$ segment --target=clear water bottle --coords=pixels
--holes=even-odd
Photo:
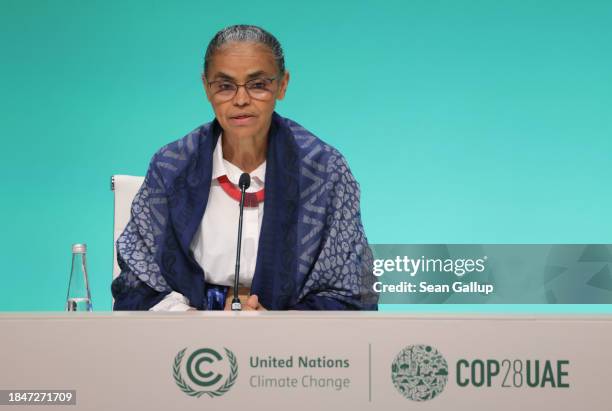
[[[72,265],[68,290],[66,308],[67,311],[92,311],[92,307],[91,298],[86,265],[86,244],[74,244],[72,247]]]

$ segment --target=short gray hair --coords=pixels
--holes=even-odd
[[[209,63],[215,52],[221,48],[226,44],[233,42],[251,42],[267,46],[273,53],[279,73],[284,75],[285,69],[284,54],[281,46],[278,40],[270,33],[260,27],[252,25],[233,25],[225,28],[216,33],[208,45],[205,55],[204,62],[204,74],[206,76]]]

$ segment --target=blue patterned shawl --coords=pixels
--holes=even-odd
[[[359,202],[359,187],[341,154],[296,123],[274,113],[270,130],[266,165],[264,213],[251,292],[258,295],[261,305],[270,310],[376,310],[378,298],[372,288],[372,256],[361,222]],[[190,250],[190,244],[202,220],[208,198],[212,173],[212,157],[221,129],[216,120],[196,129],[183,138],[160,149],[153,157],[143,184],[133,201],[130,221],[117,241],[118,261],[122,273],[111,283],[115,310],[148,310],[173,290],[182,293],[196,309],[212,309],[210,291],[214,286],[206,283],[203,271]]]

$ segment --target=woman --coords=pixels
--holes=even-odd
[[[240,25],[226,28],[217,33],[207,48],[202,78],[207,97],[215,113],[215,120],[196,129],[183,138],[160,149],[153,157],[144,182],[133,202],[131,220],[117,242],[118,258],[121,274],[112,284],[115,310],[154,310],[227,309],[233,283],[239,208],[238,180],[243,171],[252,175],[244,215],[240,278],[245,310],[360,310],[377,308],[377,297],[372,288],[372,256],[361,224],[358,186],[341,154],[294,122],[273,112],[277,101],[284,97],[289,81],[281,46],[275,37],[259,27]]]

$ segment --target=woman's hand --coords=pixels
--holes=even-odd
[[[268,311],[259,303],[257,295],[250,295],[247,300],[245,304],[243,306],[243,310],[246,311],[252,311],[250,310],[259,311]]]

